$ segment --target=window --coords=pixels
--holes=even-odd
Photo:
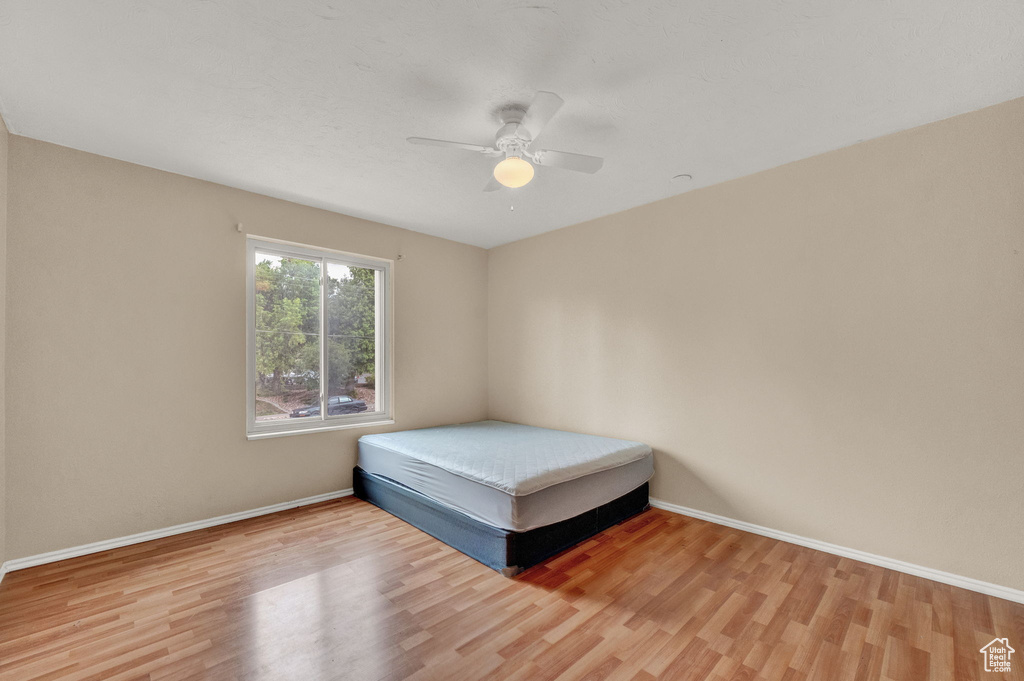
[[[264,239],[248,238],[247,292],[248,438],[257,438],[390,421],[390,261]]]

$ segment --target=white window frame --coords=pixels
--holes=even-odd
[[[248,236],[246,246],[247,259],[246,274],[246,321],[247,439],[256,439],[369,426],[394,424],[392,405],[393,385],[393,352],[391,339],[392,317],[391,289],[393,260],[372,257],[263,237]],[[375,411],[354,414],[328,415],[326,405],[328,397],[324,371],[321,372],[320,397],[321,414],[319,419],[286,419],[257,422],[255,414],[256,385],[255,353],[256,349],[255,308],[255,257],[257,250],[282,257],[294,257],[317,261],[321,263],[320,324],[321,368],[326,367],[327,341],[326,289],[323,278],[327,276],[327,264],[334,264],[379,270],[383,275],[377,277],[375,339],[376,362],[375,385]]]

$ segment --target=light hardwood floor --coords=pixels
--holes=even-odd
[[[243,679],[286,681],[409,679],[737,680],[1024,679],[1024,606],[659,510],[649,510],[510,581],[369,504],[348,498],[11,573],[0,583],[0,680]],[[1011,676],[983,672],[980,648],[996,636],[1008,637],[1018,650]]]

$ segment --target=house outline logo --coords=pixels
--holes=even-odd
[[[984,658],[984,671],[989,672],[1011,672],[1011,666],[1010,658],[1015,651],[1009,644],[1008,638],[996,638],[981,648],[980,651]]]

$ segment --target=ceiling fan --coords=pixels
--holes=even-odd
[[[559,168],[593,174],[602,167],[603,159],[594,156],[536,148],[534,143],[544,127],[565,102],[555,93],[539,91],[527,109],[520,106],[509,106],[499,111],[499,118],[503,124],[496,134],[494,146],[490,147],[473,144],[417,137],[408,137],[409,143],[455,148],[495,157],[506,157],[495,166],[491,179],[484,189],[485,193],[503,188],[517,188],[528,184],[534,176],[534,165]]]

